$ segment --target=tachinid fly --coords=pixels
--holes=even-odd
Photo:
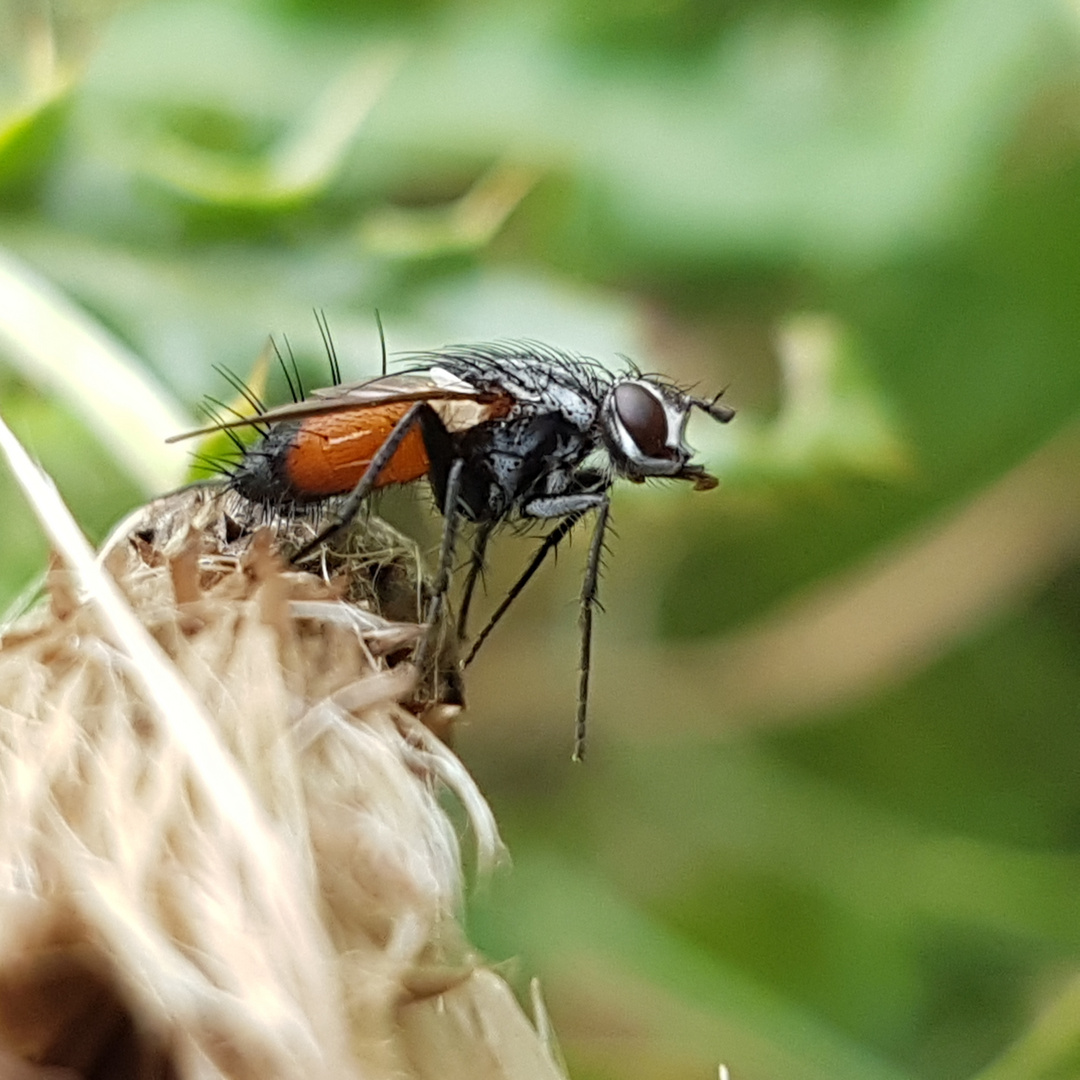
[[[597,512],[581,595],[581,662],[574,758],[583,756],[590,670],[592,621],[612,485],[620,477],[639,483],[652,478],[687,480],[699,491],[716,487],[717,480],[692,461],[684,430],[694,408],[725,424],[735,413],[716,399],[699,398],[662,377],[633,370],[616,375],[595,361],[528,341],[463,346],[410,356],[404,372],[314,391],[305,399],[244,419],[230,420],[176,438],[245,425],[268,428],[262,439],[246,451],[227,482],[239,495],[281,511],[340,496],[334,522],[296,556],[302,558],[351,521],[366,498],[379,487],[428,478],[445,519],[438,571],[426,615],[430,630],[419,646],[418,664],[423,664],[442,615],[461,519],[474,524],[473,548],[458,619],[458,636],[464,640],[469,606],[493,529],[504,522],[530,520],[554,522],[533,558],[473,644],[465,665],[545,559],[586,514]]]

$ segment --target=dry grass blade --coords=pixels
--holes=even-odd
[[[15,364],[31,384],[45,387],[87,423],[104,446],[110,449],[116,463],[148,493],[180,482],[185,473],[186,457],[181,448],[166,446],[158,433],[182,428],[189,420],[164,389],[149,376],[144,365],[82,309],[7,250],[0,252],[0,339],[7,363]]]
[[[266,530],[237,536],[226,495],[196,488],[144,509],[95,558],[54,490],[3,427],[1,445],[57,548],[47,605],[7,630],[0,651],[0,1075],[34,1077],[392,1077],[558,1078],[560,1072],[502,982],[478,965],[455,921],[462,890],[459,842],[438,798],[449,787],[470,814],[484,865],[493,864],[501,851],[491,812],[460,762],[403,705],[416,681],[405,661],[413,628],[356,607],[337,583],[282,567]]]

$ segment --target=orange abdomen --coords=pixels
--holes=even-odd
[[[287,452],[285,470],[290,484],[305,496],[328,496],[347,493],[355,487],[371,461],[394,427],[411,406],[411,402],[397,402],[314,416],[303,420]],[[413,427],[377,480],[376,487],[412,481],[428,474],[429,462],[420,429]]]

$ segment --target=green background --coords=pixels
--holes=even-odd
[[[311,309],[325,310],[348,380],[378,372],[377,307],[393,352],[496,337],[534,338],[617,362],[618,353],[710,393],[724,387],[739,417],[725,429],[698,417],[690,437],[723,486],[706,495],[666,485],[619,489],[598,627],[589,762],[570,765],[582,535],[529,590],[471,671],[469,720],[457,746],[490,798],[515,861],[470,903],[473,939],[522,990],[538,974],[572,1074],[580,1080],[713,1077],[723,1061],[736,1080],[1080,1077],[1080,570],[1080,362],[1080,6],[1065,0],[866,0],[316,3],[312,0],[115,3],[2,0],[0,21],[0,411],[52,474],[95,540],[126,510],[183,479],[184,456],[166,457],[161,438],[188,423],[202,394],[225,394],[214,363],[247,373],[269,332],[289,337],[311,386],[328,379]],[[39,570],[46,546],[7,476],[0,477],[0,601],[13,599]],[[507,532],[496,546],[485,603],[494,603],[536,541]],[[439,527],[426,493],[387,506],[433,544]],[[136,371],[151,407],[123,382]]]

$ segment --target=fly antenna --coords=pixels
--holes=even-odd
[[[379,335],[381,352],[382,377],[387,376],[387,352],[384,328],[379,310],[376,308],[374,313]]]
[[[270,343],[287,383],[289,389],[291,400],[296,403],[302,400],[302,395],[298,395],[298,388],[291,375],[288,367],[275,339],[271,335]]]
[[[736,414],[734,409],[719,402],[726,390],[726,386],[718,392],[711,400],[705,399],[692,398],[690,403],[719,422],[726,423],[733,419]]]
[[[340,365],[324,309],[313,309],[315,317],[329,362],[332,385],[340,385],[341,381]]]

